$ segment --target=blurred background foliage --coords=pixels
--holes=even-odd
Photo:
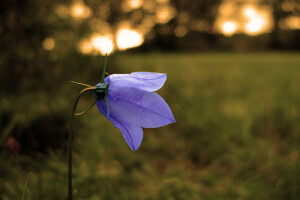
[[[0,6],[0,199],[19,199],[28,175],[32,172],[27,199],[66,199],[67,190],[67,140],[70,115],[74,100],[81,88],[70,84],[70,80],[91,84],[95,84],[99,81],[105,53],[109,53],[108,64],[108,73],[129,73],[133,71],[151,71],[168,73],[168,80],[159,93],[170,105],[177,123],[158,129],[145,129],[142,147],[136,153],[130,150],[119,132],[94,108],[86,115],[76,119],[74,146],[74,178],[75,192],[78,199],[300,199],[299,159],[300,107],[299,58],[300,38],[300,3],[296,0],[219,0],[213,1],[155,0],[65,1],[1,0]],[[81,101],[81,110],[93,99],[92,94]]]

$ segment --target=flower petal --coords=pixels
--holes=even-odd
[[[105,79],[105,82],[110,84],[112,90],[114,90],[114,88],[127,87],[133,88],[137,88],[141,90],[151,91],[155,91],[161,88],[164,84],[168,75],[160,73],[144,72],[133,72],[135,73],[127,74],[115,74],[111,75]]]
[[[122,133],[125,140],[132,150],[135,151],[140,147],[143,137],[143,131],[141,127],[131,124],[123,125],[125,124],[115,123],[115,127],[120,129]]]
[[[155,128],[167,125],[176,122],[170,108],[161,96],[156,93],[152,92],[143,91],[138,89],[132,88],[120,88],[115,90],[116,93],[110,94],[110,89],[107,96],[109,107],[110,113],[114,113],[113,116],[120,122],[126,124],[135,124],[141,127],[146,128]]]
[[[116,113],[112,111],[110,111],[110,114],[108,119],[113,123],[115,127],[119,129],[123,135],[124,138],[127,143],[133,151],[137,150],[139,147],[142,141],[143,136],[143,132],[142,128],[135,124],[125,124],[118,120],[116,116],[115,115]],[[98,108],[103,115],[107,117],[107,113],[105,104],[104,100],[98,100],[97,103]]]

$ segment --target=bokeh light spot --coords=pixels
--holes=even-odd
[[[81,52],[81,53],[86,54],[88,54],[92,52],[93,51],[93,47],[92,43],[88,40],[85,39],[79,42],[79,48]]]
[[[175,35],[178,37],[184,37],[185,36],[187,32],[187,28],[183,25],[178,25],[180,26],[176,27],[175,31]]]
[[[260,33],[263,28],[263,26],[264,26],[266,22],[265,22],[264,18],[260,17],[254,17],[256,18],[252,18],[246,25],[245,23],[245,30],[247,34],[252,35],[256,35]]]
[[[158,7],[156,11],[155,18],[156,16],[156,22],[162,24],[169,22],[175,15],[176,13],[176,11],[173,7],[169,6],[160,6],[162,7]]]
[[[220,32],[226,36],[230,36],[236,33],[244,33],[253,36],[269,32],[273,29],[274,23],[272,16],[272,10],[271,6],[258,4],[259,3],[250,3],[250,1],[241,2],[237,2],[230,0],[224,0],[219,9],[219,13],[215,25],[216,29]]]
[[[224,35],[229,36],[233,35],[237,30],[237,26],[236,22],[231,21],[227,21],[223,23],[222,28],[222,32],[223,30]]]
[[[124,1],[122,5],[122,9],[126,12],[128,12],[132,10],[140,8],[143,4],[143,0],[128,0]]]
[[[116,40],[118,48],[118,49],[123,50],[130,48],[136,47],[141,45],[143,43],[144,39],[143,35],[140,33],[134,30],[123,28],[118,31],[116,35]]]
[[[49,51],[53,50],[55,46],[55,42],[54,39],[50,38],[46,38],[43,42],[42,45],[44,49]]]
[[[244,16],[248,18],[252,18],[256,16],[256,13],[255,8],[249,5],[244,7],[243,12]]]
[[[285,29],[289,29],[293,30],[300,29],[300,17],[298,16],[291,16],[286,18],[282,20],[281,20],[279,24],[281,28]]]
[[[92,37],[91,40],[92,43],[94,48],[99,51],[101,55],[105,55],[107,52],[107,54],[111,54],[114,48],[114,45],[112,39],[108,36],[104,36],[99,35]]]
[[[73,4],[72,5],[70,9],[71,15],[71,16],[77,19],[86,18],[90,16],[91,12],[90,8],[85,5],[82,3],[77,2]]]

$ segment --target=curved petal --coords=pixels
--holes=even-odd
[[[168,105],[161,96],[156,93],[144,91],[133,88],[120,88],[116,90],[116,93],[111,94],[109,89],[107,97],[110,111],[117,120],[125,124],[135,124],[141,127],[146,128],[155,128],[167,125],[175,122],[175,120],[171,110]]]
[[[138,149],[142,141],[143,137],[143,132],[142,128],[135,124],[125,124],[117,118],[115,111],[110,111],[110,114],[108,118],[114,125],[114,126],[120,130],[125,140],[132,150],[134,151]],[[97,102],[97,106],[101,113],[105,116],[107,116],[107,113],[105,104],[104,100],[100,100],[98,101]]]
[[[125,140],[132,150],[135,151],[140,147],[143,137],[143,131],[141,127],[135,125],[129,124],[126,125],[118,123],[114,123],[115,127],[120,129]]]
[[[160,73],[144,72],[133,72],[135,73],[127,74],[115,74],[111,75],[106,78],[105,77],[105,82],[110,84],[111,88],[112,91],[116,88],[121,88],[125,87],[136,88],[141,90],[150,91],[155,91],[161,88],[164,84],[168,75]]]

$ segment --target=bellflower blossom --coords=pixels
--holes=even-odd
[[[81,115],[88,111],[96,103],[99,110],[114,126],[120,130],[124,138],[132,150],[137,150],[141,143],[143,136],[143,128],[155,128],[167,125],[175,122],[175,120],[171,110],[168,105],[161,96],[154,92],[163,86],[166,80],[167,74],[148,72],[134,72],[130,74],[114,74],[105,78],[105,72],[107,59],[106,55],[102,76],[100,82],[95,86],[85,84],[72,81],[71,82],[79,85],[86,86],[79,94],[75,102],[72,113],[72,116],[76,116]],[[80,97],[86,92],[91,90],[95,92],[95,102],[84,111],[80,113],[75,112]]]
[[[143,132],[142,128],[155,128],[167,125],[175,122],[175,120],[171,110],[168,105],[161,96],[154,92],[162,87],[166,80],[167,76],[166,74],[146,72],[134,72],[130,74],[114,74],[109,76],[104,79],[104,83],[100,83],[96,85],[96,95],[98,86],[100,89],[104,88],[103,85],[107,85],[107,91],[100,93],[96,97],[97,101],[96,103],[99,110],[114,126],[120,130],[124,138],[132,150],[137,150],[141,143],[143,136]]]
[[[73,136],[72,125],[73,117],[81,115],[85,113],[96,104],[99,110],[114,126],[120,130],[131,149],[135,151],[139,148],[143,137],[143,128],[155,128],[167,125],[175,122],[175,120],[171,110],[166,102],[155,92],[163,86],[166,80],[167,76],[166,74],[147,72],[136,72],[129,74],[114,74],[105,78],[104,79],[107,59],[107,54],[106,56],[102,76],[100,82],[95,86],[94,86],[73,81],[70,82],[86,87],[78,94],[72,110],[72,115],[70,123],[70,130],[68,144],[68,199],[72,200],[73,197],[72,192],[72,144]],[[95,91],[95,101],[87,109],[80,113],[76,113],[76,109],[80,98],[88,91]]]

